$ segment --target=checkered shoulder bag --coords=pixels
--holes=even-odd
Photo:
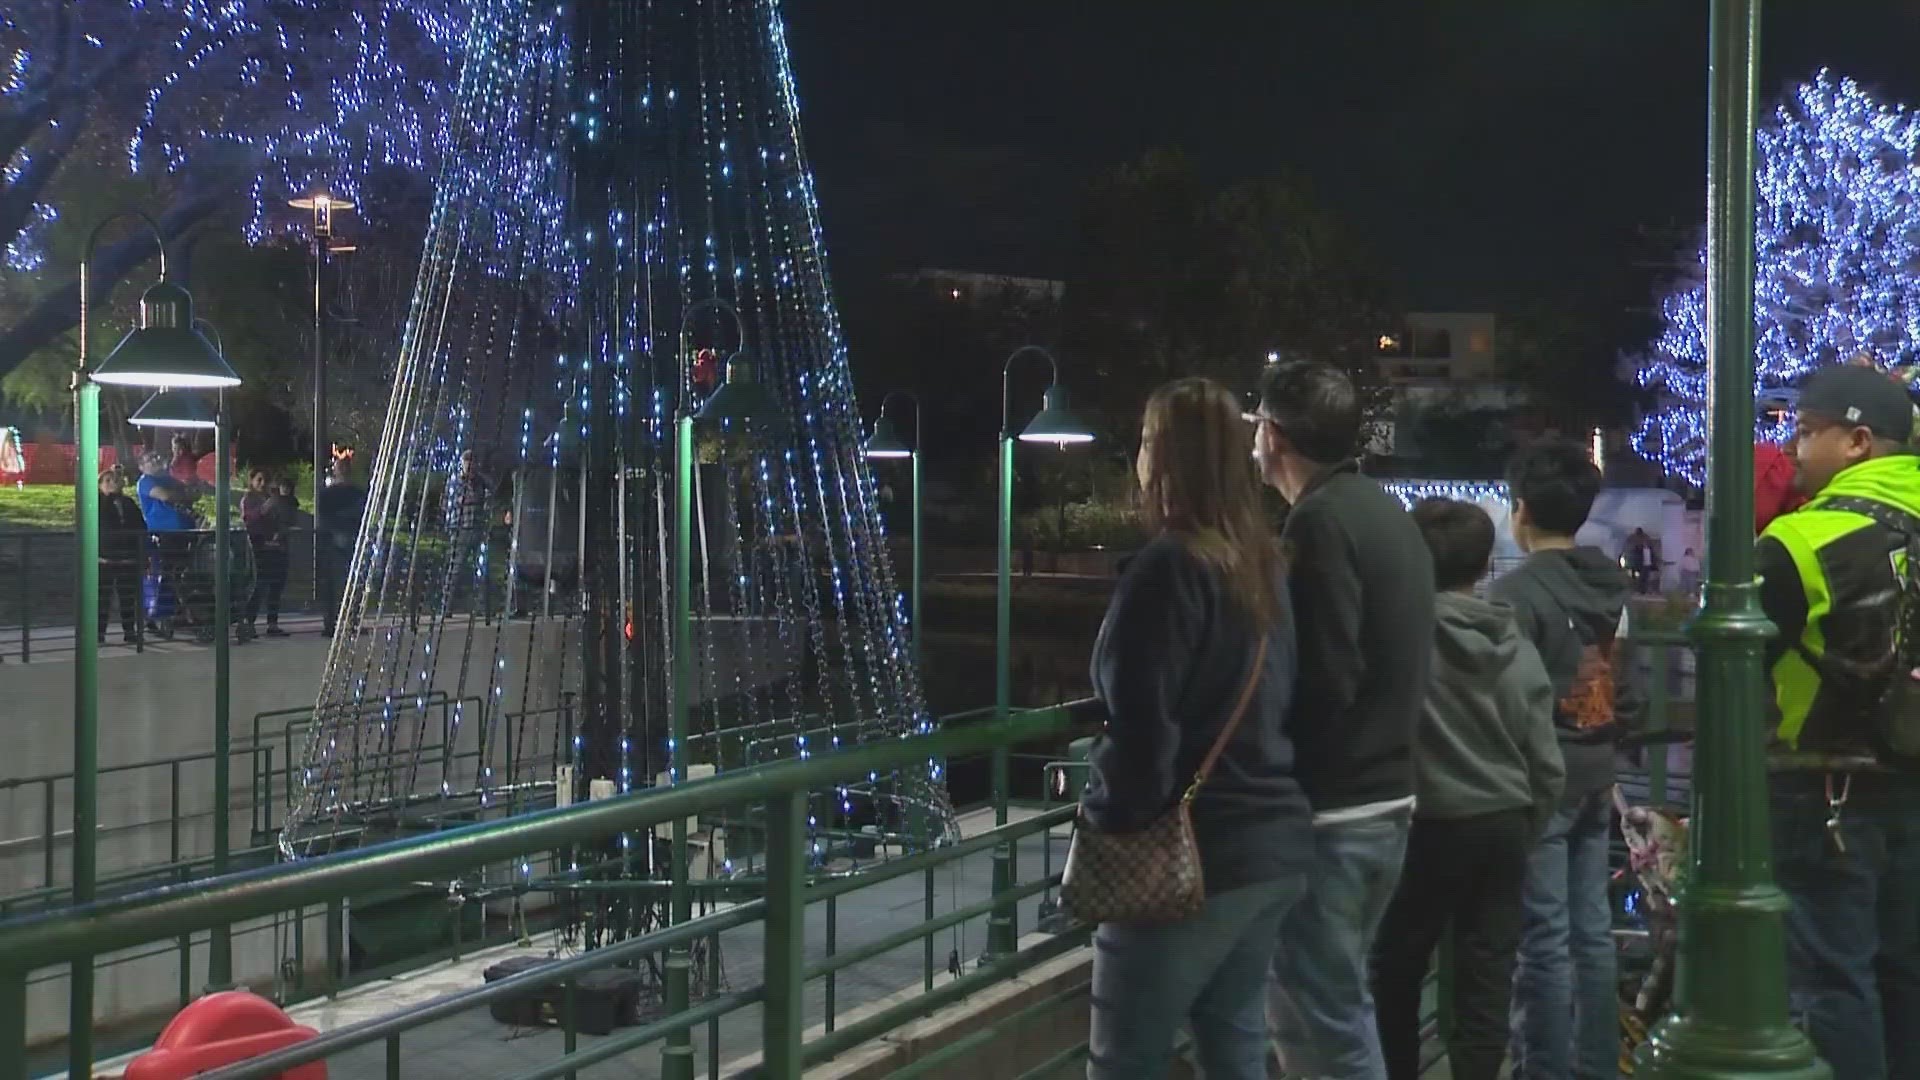
[[[1144,830],[1124,833],[1104,832],[1091,824],[1083,809],[1077,819],[1062,880],[1061,899],[1066,910],[1079,922],[1094,924],[1162,925],[1186,920],[1201,911],[1205,897],[1200,858],[1190,814],[1191,805],[1247,711],[1264,669],[1268,641],[1261,637],[1250,673],[1231,715],[1207,753],[1178,803]]]

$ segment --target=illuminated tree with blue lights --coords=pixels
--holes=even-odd
[[[903,736],[931,729],[869,471],[779,0],[687,0],[556,5],[532,0],[476,0],[405,335],[398,345],[385,433],[373,455],[367,509],[281,843],[296,858],[418,829],[421,822],[499,816]],[[812,792],[808,849],[820,873],[951,836],[942,762],[928,761]],[[713,388],[695,376],[698,353],[710,348],[758,383],[775,404],[755,423],[705,421],[689,472],[676,459],[676,416],[693,414]],[[567,897],[587,897],[598,878],[664,874],[652,833],[617,838],[560,869]],[[645,894],[604,888],[584,924],[616,941],[656,916]],[[705,876],[757,873],[754,823],[735,818],[738,859],[716,844]],[[555,868],[521,863],[501,885],[538,893]],[[669,554],[683,541],[691,552],[692,587],[679,593]],[[493,493],[465,524],[447,491]],[[672,612],[683,599],[693,626],[684,634]]]
[[[1920,359],[1920,117],[1904,106],[1882,103],[1854,82],[1823,71],[1785,97],[1757,136],[1756,335],[1756,392],[1792,387],[1812,369],[1867,354],[1882,368],[1905,367]],[[1697,276],[1663,300],[1664,330],[1643,354],[1630,357],[1640,385],[1656,391],[1659,403],[1634,435],[1640,453],[1697,486],[1704,480],[1707,387],[1704,282]],[[1762,416],[1755,431],[1758,439],[1780,442],[1787,433],[1782,419]]]

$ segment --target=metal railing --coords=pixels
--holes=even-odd
[[[308,709],[293,709],[260,714],[254,718],[252,745],[235,751],[250,756],[255,765],[248,770],[255,813],[256,842],[275,827],[272,815],[275,794],[285,797],[292,792],[284,787],[293,767],[290,753],[281,755],[281,763],[273,762],[275,734],[290,752],[295,748],[298,732],[305,726]],[[1673,701],[1690,699],[1690,670],[1682,658],[1688,655],[1686,640],[1677,633],[1640,632],[1631,641],[1634,669],[1644,682],[1648,704],[1646,729],[1659,733],[1668,729]],[[183,856],[180,850],[180,770],[185,764],[211,758],[210,753],[166,758],[116,767],[120,770],[166,767],[170,772],[172,814],[166,822],[154,821],[151,825],[167,824],[170,830],[170,851],[174,857],[168,864],[136,868],[101,883],[107,894],[161,882],[184,884],[195,881],[210,865],[205,856]],[[1644,770],[1631,770],[1621,777],[1630,799],[1657,803],[1686,801],[1685,777],[1669,778],[1664,745],[1649,757]],[[0,899],[0,918],[28,911],[43,911],[65,897],[65,888],[53,885],[52,862],[46,863],[46,887]],[[191,933],[174,935],[169,943],[154,949],[116,956],[99,962],[103,968],[177,949],[180,957],[182,1004],[190,996]],[[1008,840],[1052,828],[1065,820],[1062,808],[1048,806],[1054,785],[1042,782],[1039,792],[1046,826],[1027,821],[992,834]],[[348,979],[342,935],[331,930],[327,936],[327,992],[334,992],[361,979]],[[765,880],[754,878],[723,883],[697,882],[703,894],[758,892]],[[43,802],[53,798],[53,785],[71,776],[67,773],[0,781],[0,790],[40,784],[43,789]],[[924,931],[926,986],[932,990],[936,971],[933,933],[950,922]],[[460,910],[450,910],[452,945],[434,956],[478,946],[480,941],[461,942]],[[958,858],[992,846],[993,841],[980,841],[946,851],[944,860]],[[246,866],[255,854],[263,861],[272,858],[272,849],[264,847],[236,854],[237,865]],[[1050,843],[1043,846],[1043,880],[1054,880],[1054,851]],[[829,942],[834,936],[837,917],[831,897],[821,894],[828,907]],[[1050,907],[1052,888],[1036,884],[1020,891],[1023,896],[1041,892]],[[291,921],[298,946],[301,911],[297,908],[281,913]],[[1031,759],[1046,762],[1046,768],[1079,767],[1080,763],[1061,762],[1048,755]],[[948,723],[987,715],[991,710],[976,710],[946,718]],[[39,848],[50,861],[53,845],[46,831],[40,834]],[[748,770],[756,774],[802,764],[789,762]],[[828,1012],[831,1025],[833,972],[823,973],[828,985]],[[932,866],[928,864],[928,920],[932,919]],[[892,875],[866,878],[870,885],[891,879]],[[451,704],[442,699],[429,705],[445,711]],[[477,827],[489,830],[507,822]],[[295,981],[304,992],[305,986],[296,974]],[[49,826],[53,818],[49,810],[45,819]],[[258,817],[261,813],[268,815],[263,825]],[[693,785],[685,785],[679,791],[693,790]],[[377,973],[360,973],[362,979]]]
[[[102,564],[100,600],[109,652],[143,651],[161,641],[210,643],[213,586],[216,573],[212,530],[144,535],[137,559],[123,568]],[[76,538],[70,530],[0,530],[0,662],[62,658],[73,652]],[[417,546],[398,534],[391,550],[401,562],[394,576],[409,591],[394,602],[422,614],[446,604],[450,611],[490,619],[515,614],[508,607],[526,607],[539,588],[536,569],[522,566],[510,582],[506,558],[489,559],[487,573],[479,583],[441,595],[449,545],[444,536],[425,536]],[[263,573],[281,579],[279,609],[284,619],[310,621],[320,615],[313,582],[312,529],[289,528],[280,561],[259,559],[246,533],[236,526],[230,534],[229,563],[234,617],[241,618]],[[122,589],[137,610],[132,636],[123,635]],[[511,533],[499,526],[490,539],[503,544]]]
[[[167,815],[104,822],[97,831],[99,836],[165,828],[167,832],[167,860],[128,865],[101,879],[97,888],[109,894],[146,882],[191,880],[211,869],[211,850],[188,850],[186,831],[191,822],[212,817],[211,799],[203,806],[189,806],[189,791],[204,791],[206,777],[215,752],[201,751],[102,767],[99,775],[122,777],[121,789],[138,788],[137,773],[166,770]],[[253,716],[250,739],[230,751],[233,759],[244,759],[248,788],[244,795],[253,847],[234,854],[241,859],[264,855],[259,861],[271,861],[271,839],[279,827],[280,815],[294,797],[300,735],[310,726],[312,711],[309,707],[266,711]],[[65,803],[60,794],[61,787],[72,787],[72,770],[0,779],[0,799],[25,790],[38,789],[36,831],[0,836],[0,859],[24,847],[40,853],[40,885],[0,896],[0,919],[57,904],[70,894],[70,885],[59,882],[57,868],[60,843],[71,839],[70,827],[62,830],[58,811]],[[420,711],[439,711],[442,724],[442,743],[420,747],[418,754],[429,757],[443,753],[450,738],[449,717],[455,703],[441,690],[422,695]],[[476,716],[482,715],[483,699],[474,695],[460,700]],[[480,750],[457,751],[448,756],[449,762],[479,758]],[[513,769],[512,746],[508,746],[506,768]],[[372,704],[364,709],[370,715],[382,707]],[[281,721],[277,732],[268,730],[270,724]]]
[[[207,1075],[223,1080],[260,1078],[364,1044],[386,1043],[390,1076],[399,1076],[403,1033],[451,1014],[558,982],[570,993],[578,975],[712,938],[722,931],[763,921],[765,980],[758,988],[715,994],[699,1004],[579,1050],[569,1029],[567,1054],[517,1080],[546,1080],[707,1024],[716,1047],[718,1018],[751,1004],[762,1006],[763,1075],[796,1078],[802,1069],[1080,945],[1084,934],[1062,935],[933,988],[932,935],[1010,906],[1058,884],[1054,874],[810,964],[804,962],[805,909],[889,880],[923,874],[931,913],[933,871],[968,855],[1013,845],[1024,836],[1049,830],[1069,819],[1071,807],[847,875],[808,880],[807,794],[891,770],[982,752],[1006,753],[1014,743],[1062,737],[1076,729],[1077,704],[1029,711],[1010,718],[767,765],[637,794],[461,828],[348,853],[171,887],[0,924],[0,1080],[26,1080],[26,985],[36,970],[181,938],[214,927],[327,905],[401,881],[431,880],[492,863],[609,837],[648,832],[659,824],[759,803],[768,826],[762,895],[756,899],[395,1015],[341,1028],[297,1047]],[[925,939],[928,991],[802,1044],[802,987],[863,960]]]

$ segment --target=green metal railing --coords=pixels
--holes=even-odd
[[[769,828],[763,897],[395,1016],[334,1031],[311,1043],[211,1075],[228,1080],[271,1076],[295,1065],[373,1042],[387,1042],[395,1070],[403,1032],[508,994],[705,939],[737,926],[765,920],[765,983],[758,988],[717,995],[689,1010],[597,1042],[517,1080],[557,1077],[698,1026],[753,1003],[763,1005],[764,1074],[781,1078],[1078,945],[1085,935],[1063,935],[868,1016],[802,1046],[801,987],[860,961],[925,939],[928,985],[933,984],[932,935],[1057,884],[1046,877],[809,965],[803,963],[804,907],[911,874],[928,875],[959,858],[997,848],[1067,821],[1070,807],[844,877],[808,881],[805,836],[807,794],[865,775],[1067,734],[1074,729],[1076,706],[1069,704],[799,761],[782,762],[619,798],[477,825],[333,856],[138,894],[0,925],[0,1080],[26,1080],[26,990],[30,976],[43,967],[90,963],[93,956],[169,941],[222,925],[330,904],[402,880],[428,880],[491,863],[753,803],[762,803]],[[90,1063],[76,1062],[74,1076],[84,1076]]]
[[[257,714],[253,724],[253,745],[236,752],[250,755],[256,764],[251,770],[256,836],[268,834],[275,825],[272,815],[277,796],[285,797],[298,735],[307,726],[310,710],[292,709]],[[164,767],[170,769],[172,813],[166,823],[170,830],[170,861],[164,865],[133,868],[100,883],[110,893],[164,883],[182,885],[195,881],[210,868],[206,855],[186,856],[180,851],[182,822],[194,815],[181,815],[181,766],[211,758],[204,753],[118,766],[109,771]],[[1660,732],[1668,729],[1677,653],[1688,645],[1681,635],[1641,631],[1631,639],[1635,651],[1644,651],[1649,731]],[[1030,820],[938,852],[940,863],[991,850],[1064,822],[1061,808],[1052,803],[1053,785],[1042,780],[1039,801],[1045,825]],[[344,912],[340,897],[329,904],[330,924],[326,939],[326,976],[318,986],[330,994],[388,972],[348,972],[345,958]],[[190,933],[175,935],[164,944],[121,953],[96,964],[103,969],[172,952],[178,953],[182,1004],[192,997],[191,948],[195,939]],[[980,914],[980,910],[956,920],[935,922],[933,865],[920,868],[926,876],[926,925],[916,929],[910,937],[924,942],[925,989],[934,989],[941,966],[937,965],[934,934]],[[816,974],[825,982],[828,1028],[834,1030],[835,972],[870,953],[832,953],[838,926],[836,898],[846,890],[810,895],[810,900],[827,904],[826,940],[831,955],[853,957]],[[67,897],[66,887],[51,885],[0,899],[0,919],[12,914],[43,911]],[[295,948],[294,999],[311,995],[305,973],[304,919],[308,910],[291,909],[280,912],[282,931],[291,933]],[[462,941],[462,909],[449,909],[451,943],[418,958],[420,963],[512,938],[511,931],[488,937]],[[701,895],[736,897],[758,896],[766,887],[768,878],[755,874],[718,882],[695,882]],[[1664,746],[1650,756],[1644,777],[1648,800],[1657,804],[1669,801]],[[1053,898],[1049,882],[1057,879],[1053,844],[1042,847],[1042,880],[1017,889],[1013,896],[1000,901],[1042,893],[1049,907]],[[40,784],[47,798],[53,798],[53,784],[72,778],[69,773],[0,781],[0,790]],[[1009,760],[1042,764],[1042,772],[1081,768],[1085,763],[1058,761],[1055,755],[1008,755]],[[275,851],[268,846],[235,853],[240,866],[259,865],[272,859]],[[890,868],[860,876],[861,888],[898,877]],[[993,710],[979,709],[945,718],[947,725],[987,717]],[[426,706],[446,714],[452,705],[441,693]],[[557,890],[571,887],[564,878],[543,882]],[[510,739],[499,739],[489,748],[497,754],[501,742],[513,753]],[[32,982],[42,982],[58,974],[44,969]],[[275,735],[285,748],[275,763]],[[263,933],[276,929],[271,925],[258,925],[250,932]],[[40,850],[51,853],[52,844],[43,835]],[[468,903],[486,903],[486,889]],[[1638,789],[1639,777],[1628,779],[1629,789]],[[995,901],[985,901],[974,908],[996,907]],[[1058,1063],[1063,1067],[1079,1059],[1067,1058]],[[591,883],[577,887],[598,887],[605,883]],[[755,772],[783,766],[765,765]],[[635,887],[659,883],[634,882]],[[49,864],[46,881],[53,881]]]
[[[102,767],[98,775],[129,778],[135,773],[166,769],[168,815],[112,823],[97,830],[100,835],[166,827],[167,860],[130,865],[98,880],[101,892],[122,891],[129,884],[155,880],[186,881],[203,874],[211,860],[210,852],[187,852],[185,834],[187,823],[212,816],[212,808],[188,810],[186,794],[189,787],[204,789],[204,783],[188,783],[192,767],[212,762],[216,752],[209,750]],[[250,827],[256,848],[234,852],[237,859],[269,851],[271,835],[279,828],[275,808],[290,805],[299,756],[298,737],[311,723],[311,707],[264,711],[254,716],[250,744],[233,748],[230,757],[248,759]],[[28,841],[40,854],[40,885],[0,896],[0,919],[26,908],[44,907],[70,895],[70,886],[58,882],[57,855],[62,834],[58,828],[59,786],[72,784],[75,774],[67,771],[0,779],[0,798],[25,789],[38,788],[38,831],[0,838],[9,847]],[[471,704],[476,716],[483,700],[474,695],[455,703],[442,691],[422,695],[423,705],[409,706],[409,710],[439,710],[443,733],[442,744],[420,748],[421,755],[444,752],[450,734],[448,717],[455,704]],[[268,727],[280,721],[278,763]],[[452,761],[479,756],[476,750],[452,754]],[[514,767],[509,746],[507,768]],[[364,712],[376,712],[381,706],[370,706]]]

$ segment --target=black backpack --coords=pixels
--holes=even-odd
[[[1896,591],[1887,614],[1861,613],[1876,632],[1840,656],[1830,643],[1826,656],[1815,658],[1799,641],[1793,646],[1827,679],[1837,679],[1861,700],[1867,729],[1883,750],[1910,764],[1920,764],[1920,518],[1882,501],[1852,496],[1836,496],[1817,501],[1817,509],[1857,513],[1874,521],[1890,534],[1886,550]]]

